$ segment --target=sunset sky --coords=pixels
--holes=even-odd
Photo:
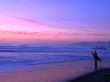
[[[48,41],[57,42],[66,42],[71,41],[75,42],[86,41],[106,41],[110,40],[110,0],[0,0],[0,41],[1,43],[5,42],[18,43],[28,43],[43,42],[43,41],[50,42]]]

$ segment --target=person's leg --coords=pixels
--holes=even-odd
[[[95,70],[97,70],[97,60],[95,58]]]

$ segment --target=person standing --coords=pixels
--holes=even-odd
[[[95,64],[94,63],[95,67],[95,70],[97,70],[97,61],[102,62],[102,59],[98,56],[96,51],[92,52],[92,54],[94,58]]]

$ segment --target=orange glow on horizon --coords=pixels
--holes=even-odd
[[[87,34],[78,34],[72,33],[58,32],[51,32],[45,33],[35,32],[31,33],[19,32],[2,32],[1,30],[0,35],[0,42],[4,42],[19,43],[25,43],[30,42],[28,43],[35,42],[65,42],[72,41],[70,42],[75,42],[79,41],[77,42],[82,41],[93,41],[102,40],[100,39],[104,38],[104,40],[108,39],[107,35],[106,37],[104,36],[91,35]]]

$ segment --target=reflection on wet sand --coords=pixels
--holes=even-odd
[[[47,64],[40,67],[38,66],[36,66],[32,68],[26,70],[22,70],[16,71],[6,75],[2,76],[2,78],[0,78],[0,81],[3,82],[61,82],[65,81],[74,77],[74,78],[84,74],[88,72],[90,72],[94,70],[93,62],[91,61],[77,61],[75,62],[69,62],[59,63]],[[103,65],[107,66],[109,64],[102,63],[101,66]]]

